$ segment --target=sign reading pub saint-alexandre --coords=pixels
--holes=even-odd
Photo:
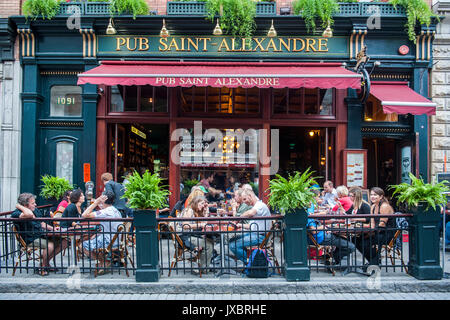
[[[254,37],[250,39],[221,36],[173,36],[165,38],[158,36],[136,35],[99,35],[97,38],[97,54],[107,56],[115,55],[130,56],[138,55],[142,56],[149,55],[156,56],[160,55],[169,56],[187,56],[191,55],[200,56],[218,56],[218,57],[242,55],[274,56],[303,57],[312,56],[337,57],[348,58],[349,41],[348,37],[338,37],[328,38],[311,36],[305,37]]]

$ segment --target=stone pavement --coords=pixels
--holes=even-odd
[[[36,293],[43,294],[62,294],[98,294],[103,295],[111,294],[176,295],[180,294],[185,295],[213,294],[230,295],[265,294],[287,295],[332,294],[362,294],[385,293],[391,294],[408,293],[438,293],[450,296],[450,279],[445,279],[433,281],[421,281],[407,275],[397,274],[382,274],[379,278],[363,276],[358,274],[338,275],[334,277],[328,274],[312,273],[310,282],[287,282],[283,277],[273,277],[266,279],[254,279],[239,277],[210,278],[208,279],[195,277],[173,278],[162,278],[156,283],[137,283],[133,276],[128,277],[116,277],[112,275],[104,275],[96,278],[86,275],[79,275],[73,278],[66,275],[54,275],[47,277],[38,276],[26,278],[16,275],[15,277],[7,276],[0,276],[0,294]]]
[[[450,300],[450,294],[441,292],[421,292],[413,293],[332,293],[328,294],[310,293],[304,293],[288,294],[284,293],[278,294],[103,294],[85,294],[81,293],[75,294],[57,294],[29,293],[0,293],[0,300],[38,300],[42,301],[57,300],[149,300],[153,301],[158,300],[173,300],[178,301],[187,300],[202,301],[206,300],[210,301],[229,300],[249,301],[266,300],[276,301],[277,300],[373,300]]]

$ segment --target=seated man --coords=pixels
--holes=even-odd
[[[231,201],[231,205],[233,214],[233,216],[238,217],[239,217],[245,212],[251,209],[252,207],[247,204],[243,201],[243,199],[242,195],[244,191],[243,189],[239,189],[234,193],[234,197]],[[243,225],[248,223],[247,219],[242,221]]]
[[[332,256],[334,261],[333,265],[339,265],[342,259],[350,254],[355,251],[355,245],[351,242],[334,234],[330,231],[326,231],[326,227],[320,224],[314,220],[308,218],[307,226],[310,231],[318,244],[328,246],[334,246],[335,250],[333,251]]]
[[[34,218],[43,218],[44,216],[40,210],[36,206],[35,195],[28,193],[21,193],[18,198],[18,204],[16,204],[16,210],[11,214],[11,218],[18,218],[23,220],[14,223],[21,237],[28,246],[35,248],[40,248],[41,266],[39,273],[43,276],[48,275],[48,271],[53,271],[49,265],[49,260],[54,257],[62,250],[68,247],[68,241],[65,239],[60,237],[60,234],[53,234],[50,232],[58,232],[60,227],[54,227],[44,222],[34,220]]]
[[[323,186],[324,187],[323,194],[323,195],[318,202],[319,205],[325,206],[329,206],[333,207],[337,204],[337,200],[336,200],[338,196],[336,189],[333,187],[333,183],[330,181],[326,181]]]
[[[248,225],[240,223],[243,229],[249,230],[248,232],[238,233],[238,237],[229,242],[229,248],[237,258],[245,263],[247,262],[247,253],[245,249],[247,247],[256,246],[260,244],[264,239],[266,232],[268,232],[270,228],[270,220],[250,220]],[[260,200],[256,196],[253,191],[247,190],[243,190],[242,194],[243,202],[252,207],[251,209],[245,212],[240,215],[241,218],[262,217],[267,217],[271,216],[269,208]]]
[[[106,261],[106,258],[104,254],[99,253],[99,249],[105,249],[108,247],[117,231],[118,226],[124,222],[119,221],[101,221],[100,223],[102,231],[94,238],[83,242],[83,247],[85,254],[89,256],[92,259],[98,260],[97,267],[102,266],[106,268],[110,267],[112,261]],[[112,204],[114,203],[115,199],[114,193],[108,190],[104,192],[104,194],[98,198],[83,212],[82,217],[85,218],[101,218],[118,219],[123,218],[121,214]],[[101,274],[105,273],[105,269],[99,269],[97,274]],[[118,246],[118,241],[113,244],[113,248]],[[98,206],[101,210],[97,211],[93,210]]]

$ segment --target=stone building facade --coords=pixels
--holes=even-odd
[[[431,89],[433,101],[437,104],[436,115],[431,117],[431,145],[430,155],[431,163],[430,168],[433,181],[437,173],[450,171],[450,0],[436,2],[433,8],[435,12],[440,16],[445,16],[437,26],[436,36],[433,43],[434,45],[433,55],[434,63],[432,74]]]
[[[9,16],[20,14],[20,5],[21,1],[16,0],[10,1],[0,1],[0,212],[12,210],[17,199],[20,189],[20,161],[22,116],[22,111],[20,93],[22,89],[22,68],[18,56],[18,41],[16,41],[16,31],[12,30],[8,20]]]

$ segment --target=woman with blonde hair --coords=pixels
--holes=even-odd
[[[195,196],[191,201],[189,206],[184,210],[182,212],[178,218],[183,219],[177,223],[177,232],[181,233],[180,237],[184,243],[185,247],[192,251],[196,250],[200,250],[199,261],[199,267],[204,268],[203,273],[207,273],[206,272],[213,254],[214,247],[214,243],[212,239],[205,237],[203,230],[208,223],[205,221],[184,220],[185,218],[202,217],[208,217],[209,215],[208,200],[203,196]]]
[[[353,203],[352,207],[345,213],[349,214],[370,214],[370,204],[366,201],[363,199],[362,190],[360,187],[352,187],[349,191],[349,196]],[[368,221],[367,219],[363,219],[359,220],[359,219],[356,221]]]
[[[193,199],[198,196],[204,196],[205,194],[205,193],[199,186],[196,186],[192,187],[191,191],[187,199],[186,199],[184,207],[187,209],[190,205]]]

